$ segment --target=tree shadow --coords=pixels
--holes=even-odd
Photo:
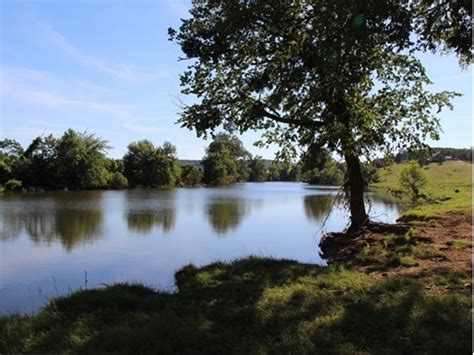
[[[57,299],[38,315],[16,323],[12,319],[0,322],[0,344],[8,351],[35,351],[87,353],[117,352],[122,353],[309,353],[463,353],[470,351],[471,330],[469,293],[437,294],[427,293],[423,283],[413,279],[399,277],[376,281],[365,275],[340,268],[332,268],[301,264],[292,261],[249,258],[228,264],[217,263],[200,268],[188,265],[176,273],[177,293],[158,292],[142,285],[114,285],[101,289],[81,291],[70,296]]]

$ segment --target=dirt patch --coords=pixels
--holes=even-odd
[[[327,259],[330,264],[341,264],[368,274],[376,278],[399,275],[431,279],[442,285],[445,277],[451,278],[457,275],[461,275],[457,288],[471,288],[472,228],[471,215],[464,213],[446,213],[434,219],[428,220],[413,220],[400,222],[396,224],[387,224],[370,222],[359,232],[350,234],[344,233],[330,233],[325,235],[320,243],[322,256]],[[452,282],[446,282],[450,287],[454,287]]]

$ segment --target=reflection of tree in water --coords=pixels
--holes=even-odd
[[[34,243],[41,244],[50,244],[58,239],[66,250],[71,251],[76,245],[86,241],[88,242],[100,238],[103,218],[100,204],[101,192],[95,191],[88,191],[86,192],[58,192],[47,195],[48,199],[47,203],[44,202],[45,197],[41,195],[34,196],[21,202],[25,207],[18,206],[13,210],[3,214],[2,219],[10,230],[14,227],[18,237],[23,228]]]
[[[2,209],[0,219],[0,241],[7,241],[16,239],[20,235],[22,227],[21,219],[17,217],[19,215],[7,209]]]
[[[325,218],[330,212],[335,196],[331,195],[312,195],[304,197],[304,205],[306,216],[310,219],[312,219],[319,222]]]
[[[237,198],[216,198],[209,201],[207,208],[207,214],[214,231],[220,234],[224,234],[235,228],[239,225],[246,214],[250,212],[250,208],[249,201]]]
[[[127,224],[129,229],[138,231],[143,232],[147,232],[151,230],[154,226],[160,226],[165,232],[169,232],[174,228],[175,222],[175,214],[173,210],[166,207],[165,209],[153,211],[154,210],[143,210],[129,211],[127,214]]]
[[[169,232],[174,228],[176,219],[175,206],[175,190],[146,189],[140,190],[127,191],[126,200],[126,206],[127,210],[126,215],[127,224],[129,229],[140,232],[150,232],[155,226],[159,226],[165,232]]]
[[[399,215],[403,213],[405,206],[401,202],[400,198],[398,198],[388,193],[381,191],[377,191],[379,192],[370,193],[366,195],[366,197],[370,204],[374,204],[382,205],[382,210],[391,210],[395,211]]]
[[[100,237],[103,219],[102,211],[98,209],[62,209],[57,211],[56,216],[56,236],[60,238],[62,245],[68,250],[72,250],[75,245],[85,241],[89,242]]]

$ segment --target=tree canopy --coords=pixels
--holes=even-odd
[[[241,163],[243,159],[247,159],[251,156],[244,147],[241,141],[236,137],[229,134],[220,133],[215,135],[215,137],[206,150],[206,154],[202,162],[204,170],[203,180],[206,184],[215,185],[222,185],[235,183],[241,179],[244,175],[248,175],[247,166]]]

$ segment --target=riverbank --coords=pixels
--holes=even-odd
[[[428,285],[424,276],[410,277],[400,274],[378,279],[366,273],[337,266],[321,267],[282,260],[263,259],[251,257],[231,263],[216,263],[200,268],[188,266],[177,272],[176,279],[179,292],[172,294],[160,292],[142,285],[114,285],[102,289],[86,290],[53,300],[41,313],[31,316],[13,316],[0,320],[0,351],[10,353],[24,352],[123,353],[330,353],[353,354],[378,353],[434,353],[438,352],[458,354],[470,352],[471,341],[470,291],[463,286],[470,276],[448,271],[438,275]],[[431,285],[461,285],[454,289],[438,288],[434,290]]]
[[[424,216],[416,218],[416,214],[397,225],[370,224],[362,232],[349,236],[336,233],[322,242],[322,248],[330,262],[330,266],[317,266],[293,261],[251,257],[228,263],[216,263],[198,268],[188,264],[174,275],[178,291],[174,293],[161,292],[143,285],[118,284],[92,290],[84,290],[54,300],[40,313],[29,316],[18,315],[0,318],[0,352],[58,352],[89,353],[106,352],[139,353],[335,353],[344,354],[391,353],[449,353],[458,354],[471,352],[471,215],[465,201],[455,198],[434,201],[435,208],[427,205],[413,207],[426,211]],[[427,189],[439,183],[434,173],[428,180]]]

